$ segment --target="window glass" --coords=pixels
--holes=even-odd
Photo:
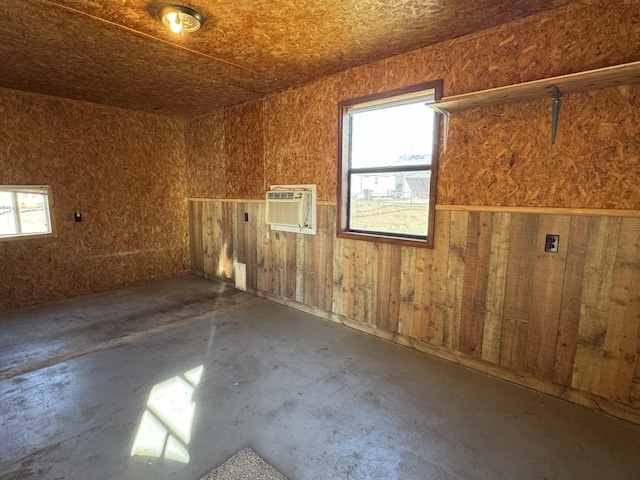
[[[381,167],[407,165],[430,165],[431,161],[433,139],[432,135],[435,112],[426,106],[424,100],[413,104],[408,104],[351,114],[351,168]]]
[[[340,102],[341,140],[338,186],[339,192],[338,237],[400,243],[432,247],[435,204],[439,123],[437,115],[429,104],[440,98],[441,81],[418,85],[399,91]]]
[[[0,238],[48,234],[52,232],[49,207],[49,186],[16,186],[0,185]]]
[[[14,211],[12,194],[10,192],[0,191],[0,235],[9,235],[18,233],[17,230],[17,226],[15,220],[15,211]]]
[[[399,171],[387,174],[382,173],[372,174],[351,174],[350,222],[349,226],[353,230],[398,234],[404,236],[427,236],[429,209],[430,171]]]

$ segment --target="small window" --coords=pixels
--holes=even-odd
[[[14,186],[0,185],[0,239],[49,234],[52,232],[49,203],[49,186]]]
[[[441,97],[442,81],[438,80],[395,91],[340,102],[340,144],[338,176],[338,236],[342,237],[428,247],[433,247],[437,162],[439,142],[439,117],[428,105]]]

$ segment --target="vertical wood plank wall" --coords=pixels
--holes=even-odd
[[[271,231],[265,223],[265,204],[260,202],[193,200],[190,204],[192,270],[203,275],[233,283],[233,262],[246,263],[247,289],[268,298],[378,336],[640,424],[640,218],[438,210],[434,250],[339,239],[335,236],[335,205],[318,205],[318,234],[314,236]],[[545,234],[560,234],[559,253],[544,253]]]

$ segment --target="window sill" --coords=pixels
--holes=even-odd
[[[45,234],[27,234],[7,236],[0,236],[0,242],[7,242],[23,240],[42,239],[52,237],[50,238],[55,238],[56,235],[53,233],[47,233]]]
[[[432,237],[423,238],[419,238],[396,236],[358,232],[346,231],[340,231],[336,234],[338,238],[354,240],[366,241],[404,246],[423,248],[433,248],[433,242]]]

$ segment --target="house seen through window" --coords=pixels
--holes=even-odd
[[[442,82],[430,82],[392,93],[372,96],[341,102],[341,148],[339,188],[339,229],[338,236],[428,246],[432,246],[439,125],[437,114],[426,105],[439,98]]]
[[[14,237],[48,234],[52,232],[49,207],[49,186],[16,186],[0,185],[0,239]]]

